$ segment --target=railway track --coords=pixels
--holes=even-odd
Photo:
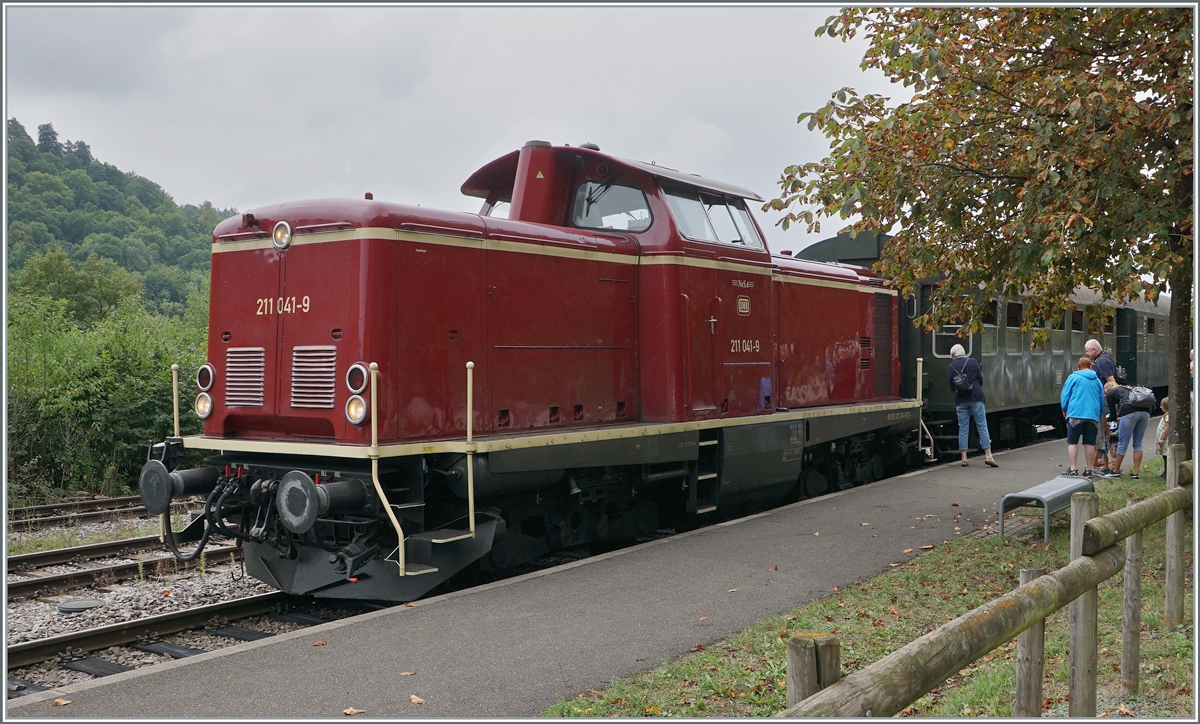
[[[208,625],[217,617],[227,621],[265,614],[289,605],[299,605],[310,600],[279,592],[265,594],[197,607],[12,645],[7,647],[7,668],[11,670],[53,659],[81,659],[85,653],[115,646],[121,646],[143,642],[153,642],[161,637]]]
[[[10,600],[21,597],[125,580],[158,573],[161,566],[173,571],[199,567],[200,561],[180,562],[170,555],[152,557],[141,555],[148,551],[165,551],[157,536],[138,538],[41,552],[9,557],[7,573],[30,575],[28,579],[7,581],[6,599]],[[110,556],[137,557],[136,561],[96,565],[59,573],[39,573],[37,569],[67,564],[83,565],[89,561]],[[241,550],[234,545],[207,548],[204,557],[206,564],[217,562],[241,560]]]
[[[8,523],[13,531],[29,531],[94,522],[107,521],[119,518],[148,517],[149,515],[139,496],[118,497],[95,500],[67,502],[8,509]],[[188,501],[178,501],[171,503],[174,510],[182,510],[194,505]]]

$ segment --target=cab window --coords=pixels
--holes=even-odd
[[[663,184],[662,188],[669,207],[679,227],[681,234],[690,239],[715,242],[719,239],[709,220],[704,208],[695,190],[684,187],[677,187]]]
[[[649,206],[641,189],[635,186],[590,181],[582,184],[577,188],[574,199],[571,224],[580,228],[617,230],[639,232],[648,228],[652,220]]]

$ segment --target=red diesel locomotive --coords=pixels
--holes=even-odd
[[[322,597],[413,600],[472,563],[483,570],[505,568],[562,547],[643,536],[664,526],[685,527],[872,480],[916,459],[919,402],[899,397],[898,296],[865,268],[772,256],[746,202],[763,200],[748,190],[651,164],[613,158],[589,143],[576,148],[535,141],[482,167],[463,184],[462,193],[484,199],[480,214],[449,212],[372,200],[324,200],[278,204],[224,220],[213,233],[208,361],[196,375],[195,413],[205,420],[203,435],[156,443],[140,478],[141,494],[151,512],[164,513],[175,496],[207,495],[200,551],[211,530],[234,537],[243,548],[247,572],[285,591]],[[184,447],[216,451],[197,468],[176,471]]]

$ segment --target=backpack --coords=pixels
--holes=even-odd
[[[973,383],[965,372],[966,365],[964,362],[963,369],[954,375],[951,380],[954,391],[960,394],[970,394],[973,389]]]
[[[1130,407],[1136,410],[1151,411],[1158,405],[1154,394],[1152,390],[1148,388],[1139,386],[1135,386],[1131,388],[1126,404]]]

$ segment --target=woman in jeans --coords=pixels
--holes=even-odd
[[[1149,412],[1133,408],[1128,403],[1130,388],[1124,385],[1114,385],[1105,389],[1107,402],[1110,410],[1110,414],[1118,418],[1118,441],[1116,454],[1112,461],[1112,468],[1103,476],[1107,478],[1119,478],[1122,462],[1132,440],[1133,446],[1133,463],[1131,479],[1140,479],[1139,472],[1143,456],[1142,441],[1149,423]]]
[[[958,421],[959,448],[961,455],[961,466],[968,466],[967,451],[970,420],[974,419],[978,432],[979,440],[985,455],[985,464],[991,467],[999,467],[992,455],[990,437],[987,426],[982,371],[977,360],[965,356],[965,350],[961,344],[956,344],[951,349],[952,360],[948,368],[948,375],[951,389],[955,391],[955,401]],[[966,374],[972,385],[970,393],[961,393],[956,390],[953,381],[954,377],[961,373]]]

